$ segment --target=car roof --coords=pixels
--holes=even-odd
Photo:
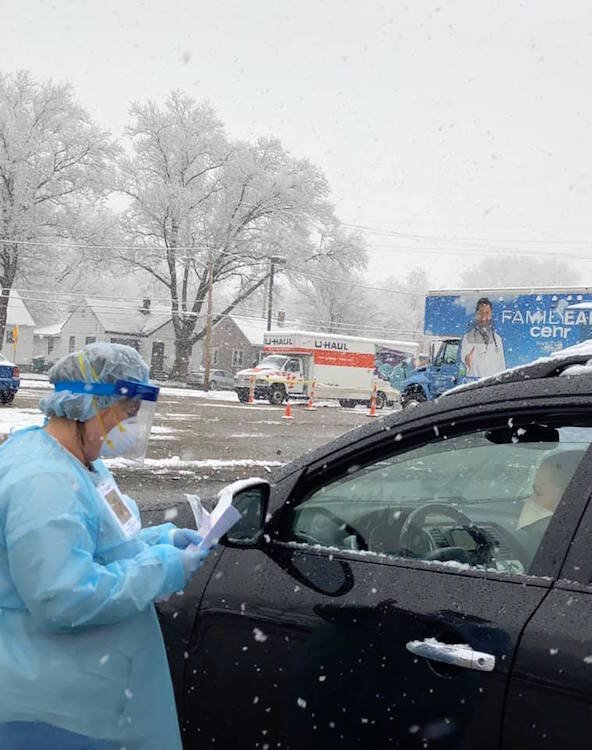
[[[334,440],[309,451],[274,472],[274,480],[278,481],[341,450],[345,449],[385,431],[392,431],[395,435],[397,428],[417,423],[437,421],[445,415],[469,408],[505,405],[511,406],[527,399],[557,399],[563,397],[574,397],[589,396],[592,404],[592,366],[586,367],[592,356],[584,354],[575,354],[562,357],[554,357],[537,361],[529,365],[505,371],[494,377],[480,380],[452,390],[437,399],[420,403],[416,406],[395,412],[349,431]]]

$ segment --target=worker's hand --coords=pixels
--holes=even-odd
[[[187,528],[183,528],[181,529],[176,529],[172,532],[171,539],[172,544],[179,549],[185,549],[190,544],[199,545],[203,538],[195,530]]]
[[[472,369],[473,365],[473,361],[475,349],[475,347],[472,347],[472,348],[465,358],[465,362],[469,370]]]
[[[188,579],[202,566],[205,559],[208,555],[210,551],[209,549],[197,549],[192,546],[191,547],[181,550],[181,558],[186,577]]]

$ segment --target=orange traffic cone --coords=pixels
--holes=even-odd
[[[370,402],[370,409],[367,415],[369,417],[377,417],[376,410],[376,404],[377,384],[375,380],[374,382]]]
[[[282,417],[282,419],[287,420],[292,420],[293,418],[291,404],[288,402],[286,405],[284,413]]]
[[[317,381],[313,380],[312,385],[305,409],[311,411],[316,411],[316,406],[315,408],[313,400],[314,398],[314,393],[316,382]]]

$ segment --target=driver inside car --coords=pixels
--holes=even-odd
[[[521,534],[521,540],[533,559],[551,518],[565,490],[583,457],[583,451],[562,451],[547,455],[538,468],[534,478],[532,495],[525,501],[517,522],[517,528]]]

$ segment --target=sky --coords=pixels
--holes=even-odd
[[[78,97],[100,123],[118,135],[125,126],[130,101],[162,100],[176,88],[199,100],[208,98],[234,138],[278,137],[293,156],[308,158],[325,170],[339,218],[349,225],[364,228],[370,251],[369,279],[403,275],[418,265],[428,269],[432,286],[454,287],[458,270],[477,262],[483,253],[520,251],[559,255],[581,268],[583,284],[592,282],[592,195],[592,98],[589,94],[589,73],[592,68],[592,11],[587,0],[572,0],[562,4],[549,0],[354,1],[346,0],[218,0],[211,2],[172,0],[4,0],[0,6],[0,72],[29,69],[35,77],[71,81]]]

